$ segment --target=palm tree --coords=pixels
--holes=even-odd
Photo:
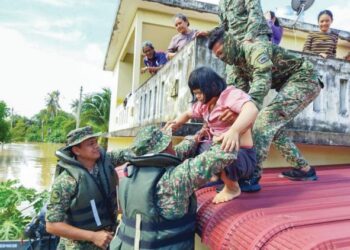
[[[109,119],[111,92],[109,88],[103,88],[102,92],[89,95],[85,97],[82,106],[82,116],[84,120],[88,123],[92,123],[96,127],[102,132],[108,132]]]
[[[60,108],[59,101],[60,92],[57,90],[55,91],[50,92],[52,93],[48,93],[48,95],[46,99],[46,103],[47,111],[50,115],[50,117],[51,119],[55,117],[57,114]]]

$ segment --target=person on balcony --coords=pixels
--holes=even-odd
[[[241,44],[229,33],[219,28],[210,35],[208,47],[220,59],[226,63],[236,66],[236,80],[235,85],[247,90],[252,99],[257,105],[261,109],[255,122],[253,129],[253,139],[257,152],[257,164],[261,175],[262,163],[266,159],[271,144],[273,143],[276,148],[293,167],[293,169],[282,172],[281,176],[293,180],[317,180],[316,172],[303,157],[297,147],[287,135],[283,128],[317,97],[323,85],[317,77],[313,64],[301,57],[297,57],[281,47],[264,42],[255,42],[248,44]],[[276,97],[264,108],[262,106],[264,97],[266,96],[270,89],[275,89],[278,93]]]
[[[142,50],[145,57],[144,58],[144,65],[146,66],[141,69],[141,73],[144,73],[148,71],[149,73],[153,75],[157,73],[157,72],[161,67],[167,63],[166,53],[159,51],[155,51],[153,44],[149,41],[145,41],[142,45]]]
[[[173,36],[169,45],[168,48],[167,56],[168,60],[172,59],[178,51],[179,51],[187,44],[195,38],[195,33],[196,35],[197,30],[192,30],[189,28],[190,24],[188,18],[183,14],[179,13],[175,15],[175,27],[178,33],[177,35]]]
[[[186,137],[183,142],[173,148],[171,130],[163,130],[154,125],[140,129],[130,148],[119,150],[119,158],[118,153],[114,154],[119,165],[130,162],[124,169],[125,177],[121,179],[118,193],[123,214],[117,233],[110,246],[111,250],[120,249],[194,249],[195,223],[197,206],[194,192],[209,180],[212,175],[220,172],[228,165],[232,163],[236,155],[231,152],[227,153],[221,149],[219,144],[212,147],[207,151],[193,158],[198,142],[192,137]]]
[[[304,45],[303,52],[313,53],[319,55],[324,58],[336,58],[336,52],[338,39],[338,35],[330,29],[331,25],[333,21],[333,15],[331,11],[327,10],[324,10],[319,13],[318,18],[318,22],[320,31],[316,32],[309,33]]]
[[[116,191],[117,179],[112,158],[113,153],[106,153],[98,145],[97,138],[101,133],[94,133],[91,127],[83,127],[71,131],[67,136],[67,145],[55,153],[59,160],[56,170],[56,175],[52,187],[46,215],[46,228],[47,232],[61,237],[59,244],[57,249],[84,249],[91,250],[106,249],[113,237],[116,227],[116,206],[117,202]]]
[[[239,196],[241,192],[238,182],[240,178],[250,178],[253,173],[256,166],[256,155],[251,132],[251,128],[258,113],[258,109],[251,100],[250,96],[243,91],[232,86],[227,86],[225,80],[218,75],[215,71],[207,67],[200,67],[191,72],[188,83],[193,99],[194,104],[191,109],[182,114],[174,120],[166,124],[165,129],[170,128],[174,131],[178,129],[189,120],[194,118],[203,119],[207,125],[206,129],[197,134],[201,142],[199,146],[199,154],[208,149],[215,143],[223,141],[224,143],[229,142],[229,146],[222,148],[228,152],[234,150],[238,151],[238,157],[236,161],[221,172],[220,177],[225,184],[223,189],[213,198],[213,203],[219,203],[231,200]],[[237,117],[236,121],[230,123],[220,120],[220,116],[228,107]]]
[[[283,34],[283,28],[280,24],[278,19],[273,11],[268,11],[265,13],[265,17],[268,25],[271,29],[272,30],[272,34],[269,35],[269,39],[272,43],[273,44],[279,45],[281,41]]]

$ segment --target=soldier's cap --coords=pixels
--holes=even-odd
[[[66,147],[65,145],[64,149],[68,149],[83,142],[84,141],[90,138],[97,137],[98,137],[102,134],[100,133],[94,133],[92,127],[88,126],[80,128],[76,129],[75,129],[69,132],[67,136]]]
[[[166,149],[170,143],[172,138],[171,134],[171,130],[165,131],[161,130],[160,128],[155,125],[150,125],[139,130],[132,144],[130,149],[137,155],[135,156],[139,156],[152,153],[160,153]]]

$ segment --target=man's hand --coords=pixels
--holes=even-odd
[[[195,33],[195,37],[206,37],[210,34],[206,31],[198,31]]]
[[[98,231],[93,233],[92,239],[91,241],[97,246],[103,249],[107,249],[107,248],[112,240],[113,238],[113,233],[103,230],[102,231]]]
[[[232,109],[226,108],[221,114],[219,117],[219,120],[230,124],[233,124],[236,119],[238,116],[239,115],[231,110]]]
[[[214,142],[221,142],[222,140],[221,149],[224,150],[226,152],[231,152],[234,150],[238,151],[239,149],[239,133],[236,131],[231,129],[229,130],[218,137],[214,137]]]
[[[141,72],[142,74],[146,72],[148,69],[147,65],[146,67],[141,68]]]

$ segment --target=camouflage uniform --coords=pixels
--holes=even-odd
[[[214,145],[207,151],[191,159],[196,152],[197,144],[191,137],[187,137],[178,145],[174,147],[176,154],[183,162],[175,168],[169,168],[163,175],[157,184],[157,204],[163,217],[170,219],[181,218],[188,210],[190,198],[194,191],[202,186],[209,181],[212,175],[220,172],[236,158],[236,153],[226,153],[220,149],[220,145]],[[136,155],[140,155],[148,153],[159,153],[164,151],[168,146],[171,141],[171,136],[163,133],[155,126],[148,126],[140,131],[136,137],[131,149]],[[114,151],[114,160],[119,162],[120,164],[126,162],[127,158],[124,150]]]
[[[47,208],[46,217],[46,221],[51,223],[60,222],[65,222],[66,216],[67,211],[69,211],[71,203],[77,192],[79,187],[79,183],[66,171],[64,171],[56,177],[52,186],[51,191],[49,202]],[[99,250],[102,249],[98,247],[91,242],[73,240],[61,237],[57,250]],[[77,130],[73,130],[67,137],[68,142],[66,147],[62,148],[63,150],[78,144],[85,140],[90,138],[99,136],[102,133],[92,133],[91,127],[85,127]],[[97,163],[91,172],[95,179],[98,180],[99,170]],[[115,162],[112,163],[115,165]]]
[[[262,11],[260,0],[220,0],[218,8],[219,8],[219,14],[221,21],[221,25],[226,29],[224,30],[231,33],[237,41],[241,42],[249,40],[250,41],[269,41],[268,35],[271,34],[271,30],[268,25]],[[232,75],[235,70],[235,65],[226,65],[226,81],[229,85],[233,83]]]
[[[224,40],[224,57],[221,59],[227,63],[235,65],[234,85],[248,92],[259,108],[262,107],[263,100],[270,89],[275,89],[278,93],[271,103],[261,110],[254,125],[253,132],[254,143],[257,149],[258,167],[262,168],[262,162],[266,159],[271,143],[275,145],[277,149],[292,166],[296,168],[301,168],[309,165],[302,156],[295,144],[287,136],[282,128],[296,116],[318,96],[321,88],[319,83],[312,63],[300,57],[290,54],[287,50],[269,43],[257,42],[250,44],[244,44],[238,45],[232,35],[225,33]]]

